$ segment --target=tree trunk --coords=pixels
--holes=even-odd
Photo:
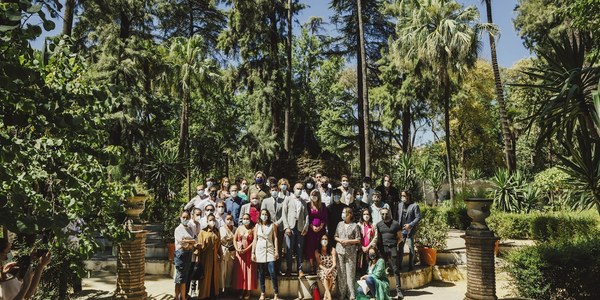
[[[189,33],[189,38],[191,38],[194,34],[194,18],[193,9],[193,5],[192,1],[188,1],[189,11],[189,29],[188,27]]]
[[[363,138],[365,133],[362,120],[363,120],[364,111],[362,94],[363,94],[362,74],[363,70],[362,65],[362,60],[359,58],[362,57],[362,53],[360,43],[356,43],[357,63],[357,93],[358,103],[357,107],[358,115],[358,133],[360,169],[361,175],[362,177],[366,176],[365,153],[365,139]],[[357,27],[357,35],[361,32],[359,31]],[[357,36],[357,40],[361,39]]]
[[[357,0],[357,13],[358,19],[359,39],[360,57],[357,57],[361,62],[362,71],[360,84],[362,84],[362,94],[358,96],[362,98],[363,114],[362,119],[364,146],[364,176],[371,176],[370,153],[369,114],[368,89],[367,73],[366,50],[364,36],[364,28],[362,12],[362,0]]]
[[[409,155],[410,155],[411,149],[411,141],[410,137],[411,137],[410,133],[411,123],[411,118],[410,103],[409,105],[408,103],[404,105],[402,113],[402,150],[404,154]]]
[[[129,17],[126,12],[122,11],[121,13],[120,11],[120,27],[119,36],[121,39],[123,41],[127,40],[130,36],[130,31],[131,23]]]
[[[451,151],[450,136],[450,118],[449,114],[450,104],[450,82],[448,73],[446,65],[442,64],[440,75],[444,91],[443,97],[444,105],[444,121],[445,137],[446,155],[447,173],[449,184],[449,189],[450,197],[452,205],[454,205],[454,183]]]
[[[65,3],[65,10],[63,18],[64,22],[63,23],[63,29],[62,34],[64,35],[71,36],[72,32],[74,16],[74,14],[76,2],[75,0],[66,0]]]
[[[497,58],[495,39],[493,35],[489,33],[489,38],[493,71],[494,75],[497,98],[501,122],[501,126],[504,143],[505,160],[509,174],[513,174],[516,170],[516,151],[511,136],[511,132],[509,120],[507,115],[505,99],[504,98],[502,83],[500,76]],[[492,13],[491,0],[485,0],[486,6],[488,23],[493,24]]]
[[[284,114],[284,149],[289,153],[290,149],[289,145],[290,141],[290,120],[289,116],[291,108],[292,102],[291,90],[292,80],[292,26],[292,15],[293,17],[292,8],[292,0],[288,0],[288,9],[287,20],[288,24],[287,51],[287,59],[286,82],[286,102]]]
[[[279,68],[278,60],[279,34],[277,26],[277,5],[276,1],[273,1],[269,18],[270,27],[269,31],[270,37],[270,64],[271,68],[269,74],[273,74],[277,75]],[[277,140],[281,140],[281,108],[279,94],[280,90],[276,86],[280,82],[277,77],[273,86],[273,95],[271,95],[271,99],[272,128],[272,133],[276,135]],[[274,79],[270,76],[267,80],[270,81]]]

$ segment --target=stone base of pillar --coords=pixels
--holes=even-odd
[[[144,283],[145,277],[145,244],[147,231],[143,230],[143,226],[139,225],[131,225],[131,232],[134,236],[133,239],[123,242],[118,245],[117,267],[117,287],[112,299],[145,300],[148,298]]]
[[[466,241],[467,255],[467,291],[464,300],[497,300],[496,291],[495,268],[494,245],[499,238],[494,236],[493,232],[488,230],[467,230],[465,235],[460,236]]]

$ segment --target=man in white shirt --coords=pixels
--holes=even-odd
[[[369,208],[370,211],[373,224],[376,224],[383,220],[383,219],[380,212],[382,209],[388,209],[389,211],[389,206],[387,203],[383,203],[381,200],[381,193],[378,191],[374,191],[372,197],[373,202]]]
[[[217,197],[217,189],[214,185],[209,189],[209,193],[207,194],[210,196],[199,203],[198,208],[202,210],[203,212],[203,217],[207,217],[207,214],[204,214],[205,210],[205,207],[210,204],[211,205],[215,208],[217,203],[219,200]],[[214,209],[213,212],[214,214]]]
[[[189,210],[193,208],[198,208],[202,210],[201,206],[200,205],[204,199],[205,200],[209,198],[208,194],[205,192],[204,185],[200,184],[196,186],[196,196],[191,199],[184,207],[185,210]]]
[[[363,193],[362,202],[367,204],[370,206],[372,203],[372,196],[375,191],[371,186],[372,181],[370,177],[366,176],[365,176],[362,181],[363,185],[362,189],[364,194]]]

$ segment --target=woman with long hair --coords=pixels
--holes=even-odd
[[[267,209],[262,209],[259,222],[258,223],[254,230],[254,241],[252,245],[252,260],[258,264],[258,269],[259,281],[261,292],[260,300],[265,300],[265,280],[267,268],[272,281],[274,292],[274,300],[278,300],[278,282],[277,273],[275,269],[275,261],[279,258],[278,251],[277,225],[271,221],[271,215]]]
[[[229,197],[229,191],[230,181],[228,177],[222,177],[221,181],[220,182],[220,189],[219,187],[217,198],[221,200],[222,201]]]
[[[360,245],[361,236],[360,235],[360,230],[357,224],[352,221],[353,220],[352,209],[348,208],[345,208],[342,214],[342,221],[338,224],[335,235],[337,257],[338,259],[339,271],[337,272],[340,283],[338,286],[341,299],[345,299],[348,295],[350,300],[355,300],[355,289],[353,288],[356,270],[358,246]]]
[[[388,300],[392,298],[389,295],[389,281],[385,270],[386,268],[384,259],[379,254],[376,248],[371,247],[368,251],[368,257],[369,261],[367,274],[362,276],[358,282],[357,295],[357,300],[368,300],[374,298],[377,300]]]
[[[363,275],[367,272],[368,264],[368,252],[371,247],[376,247],[377,243],[377,237],[378,235],[377,228],[372,221],[371,214],[368,209],[363,209],[361,213],[362,215],[361,220],[358,224],[361,234],[361,251],[359,251],[358,260],[359,274]]]
[[[327,235],[323,235],[320,242],[321,244],[319,249],[315,251],[315,255],[319,268],[318,274],[320,278],[325,289],[324,300],[332,300],[331,293],[335,284],[337,267],[336,260],[336,253],[335,248],[329,246],[329,239]]]
[[[320,246],[320,239],[326,232],[326,228],[328,215],[328,211],[321,201],[321,194],[319,190],[316,189],[311,191],[310,196],[310,203],[308,206],[309,210],[309,228],[306,239],[305,251],[307,258],[310,262],[311,269],[313,274],[316,274],[317,266],[314,262],[315,252]]]
[[[220,262],[221,266],[221,284],[222,292],[225,292],[225,289],[229,289],[232,285],[232,281],[233,267],[235,259],[234,234],[237,228],[234,226],[233,217],[231,214],[227,214],[225,218],[225,224],[219,228],[223,255]]]
[[[254,237],[254,226],[250,219],[250,215],[248,213],[244,213],[241,218],[241,224],[237,229],[234,235],[234,245],[236,252],[236,262],[234,268],[234,289],[241,290],[240,299],[249,299],[250,293],[253,290],[257,288],[257,280],[256,263],[252,262],[251,256]]]

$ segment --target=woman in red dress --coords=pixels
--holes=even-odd
[[[326,223],[327,225],[328,212],[325,206],[321,201],[321,194],[317,189],[310,192],[309,217],[309,228],[305,243],[306,243],[305,250],[306,258],[309,259],[312,273],[316,274],[318,266],[315,262],[315,250],[320,249],[320,240],[323,235],[326,234]]]
[[[236,261],[234,269],[235,270],[234,281],[234,289],[243,290],[239,299],[249,299],[250,291],[257,288],[257,268],[256,263],[252,262],[251,257],[251,250],[254,237],[253,228],[253,224],[250,219],[250,215],[246,213],[242,215],[242,224],[237,229],[234,236],[234,244],[236,251]]]

